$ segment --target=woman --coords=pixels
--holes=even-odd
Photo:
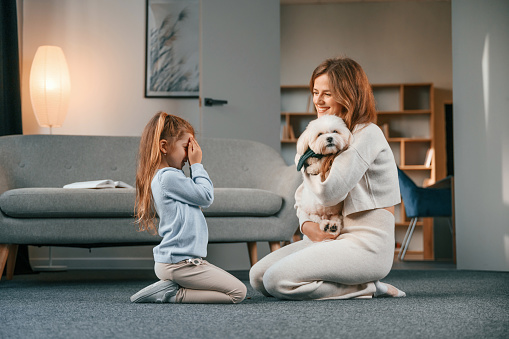
[[[267,296],[273,296],[281,299],[304,300],[366,298],[383,296],[390,297],[402,297],[406,294],[391,285],[379,282],[391,271],[394,254],[394,206],[400,202],[397,168],[392,152],[380,128],[375,124],[376,114],[373,94],[366,75],[358,63],[348,58],[327,59],[315,69],[311,77],[310,88],[318,117],[329,114],[339,116],[344,120],[354,137],[351,145],[334,160],[328,178],[322,182],[320,176],[304,175],[304,181],[322,204],[328,206],[344,201],[343,214],[344,229],[337,238],[321,230],[299,207],[303,184],[296,190],[296,209],[304,239],[271,253],[253,266],[250,272],[250,280],[252,287]]]

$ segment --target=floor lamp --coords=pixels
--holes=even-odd
[[[51,135],[53,127],[61,127],[67,113],[70,95],[70,78],[67,63],[63,52],[61,48],[56,46],[40,46],[37,50],[33,61],[30,73],[30,97],[34,113],[37,119],[38,124],[42,127],[49,127]],[[54,271],[65,270],[67,266],[55,266],[52,262],[52,247],[49,245],[49,265],[45,266],[37,266],[33,268],[39,270]]]

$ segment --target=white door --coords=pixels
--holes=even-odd
[[[279,0],[201,0],[201,4],[200,117],[200,129],[203,136],[254,140],[262,142],[278,150],[280,149],[280,7]],[[226,104],[205,105],[205,98],[226,102]]]

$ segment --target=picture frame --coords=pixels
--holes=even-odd
[[[199,0],[146,0],[146,63],[145,86],[145,98],[199,98]]]

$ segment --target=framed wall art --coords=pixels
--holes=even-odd
[[[198,98],[199,94],[199,0],[146,0],[146,62],[145,97]]]

